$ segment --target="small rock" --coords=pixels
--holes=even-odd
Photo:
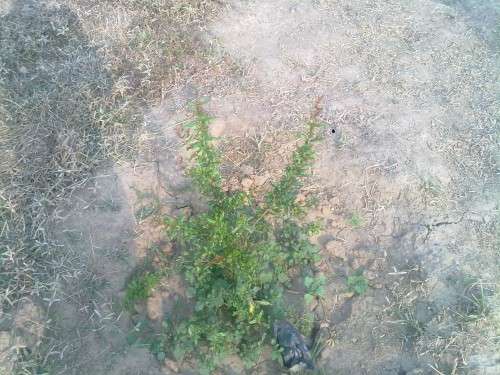
[[[327,206],[323,206],[321,209],[321,211],[322,215],[323,215],[327,216],[331,214],[331,208]]]
[[[346,250],[342,243],[338,241],[334,240],[330,241],[326,244],[326,249],[331,255],[346,261],[347,257]]]
[[[180,372],[179,371],[179,368],[177,364],[173,360],[169,359],[165,359],[164,364],[166,368],[176,373]]]
[[[252,186],[254,182],[251,178],[244,178],[241,182],[241,184],[244,190],[249,190]]]

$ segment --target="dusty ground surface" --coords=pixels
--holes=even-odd
[[[324,231],[315,240],[322,249],[323,261],[317,267],[328,276],[327,294],[315,313],[328,328],[331,339],[318,360],[319,374],[500,374],[498,298],[495,293],[499,277],[499,124],[499,3],[473,1],[252,1],[207,3],[194,1],[95,2],[75,1],[63,2],[1,1],[2,43],[0,113],[7,113],[1,129],[4,145],[2,207],[3,228],[19,224],[37,256],[32,256],[14,240],[22,234],[4,229],[6,249],[2,254],[8,267],[2,278],[4,313],[0,317],[2,365],[7,373],[17,358],[26,372],[112,374],[197,373],[186,364],[158,361],[135,335],[146,327],[154,334],[183,288],[177,277],[165,278],[148,301],[129,314],[121,305],[127,280],[155,254],[171,252],[160,219],[162,215],[203,208],[182,172],[185,165],[177,130],[190,116],[189,103],[203,98],[205,110],[215,118],[211,132],[219,137],[228,185],[263,192],[280,173],[294,143],[293,132],[303,126],[318,98],[321,104],[320,119],[327,124],[312,177],[302,196],[319,198],[311,217],[323,221]],[[363,295],[355,296],[347,290],[346,278],[362,267],[371,287]],[[263,361],[252,373],[280,373],[270,361]],[[223,373],[241,373],[236,361],[231,361]],[[30,187],[19,194],[16,185]],[[19,277],[21,269],[31,276]]]

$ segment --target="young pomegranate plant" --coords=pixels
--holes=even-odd
[[[308,205],[297,201],[296,197],[315,157],[314,145],[318,140],[319,123],[314,120],[310,121],[282,176],[258,203],[251,195],[243,191],[224,192],[222,184],[223,178],[220,171],[220,158],[209,132],[210,117],[198,109],[194,120],[188,124],[186,141],[192,155],[192,164],[189,174],[197,188],[206,199],[208,208],[205,212],[191,216],[171,217],[166,218],[168,235],[181,250],[177,260],[178,267],[185,279],[189,295],[195,303],[192,313],[182,321],[166,320],[166,347],[170,348],[176,359],[192,358],[197,360],[202,373],[211,373],[227,355],[239,355],[248,367],[255,363],[265,345],[271,342],[273,321],[285,318],[284,290],[291,285],[291,274],[307,276],[307,287],[314,287],[307,296],[315,295],[318,284],[323,282],[322,278],[316,282],[311,279],[313,266],[319,259],[318,249],[310,243],[309,237],[320,229],[315,223],[302,223]]]

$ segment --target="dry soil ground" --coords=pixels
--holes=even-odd
[[[137,338],[136,332],[150,330],[152,336],[183,290],[179,278],[164,279],[152,296],[131,315],[121,305],[127,280],[148,259],[171,250],[159,218],[166,214],[202,209],[183,172],[184,160],[177,129],[190,117],[189,102],[202,99],[207,112],[215,118],[211,132],[218,137],[229,188],[240,187],[257,192],[265,190],[280,173],[294,143],[293,132],[301,128],[319,99],[321,104],[320,119],[327,124],[313,176],[301,196],[319,199],[310,216],[324,222],[322,234],[314,239],[322,249],[323,261],[317,267],[328,276],[327,293],[315,313],[328,329],[327,345],[318,360],[319,374],[500,374],[500,311],[496,290],[499,279],[499,139],[500,5],[499,1],[373,0],[174,1],[4,0],[0,2],[0,90],[2,266],[1,281],[3,312],[0,316],[0,344],[2,373],[99,374],[144,374],[197,373],[187,364],[158,361]],[[345,280],[361,267],[371,287],[360,297],[349,292]],[[280,373],[276,366],[265,360],[249,373]],[[242,373],[236,358],[221,372]]]

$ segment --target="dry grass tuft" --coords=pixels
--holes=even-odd
[[[483,368],[488,366],[487,362],[479,363],[475,353],[485,353],[485,347],[493,354],[498,346],[498,323],[495,317],[497,307],[495,302],[498,298],[495,294],[496,286],[460,273],[449,275],[447,284],[438,294],[429,287],[434,283],[424,277],[419,266],[405,271],[406,275],[394,285],[387,312],[395,319],[389,322],[400,329],[401,345],[404,350],[414,350],[418,357],[424,360],[432,370],[439,374],[458,374],[473,370],[479,365]]]
[[[206,1],[149,1],[78,1],[45,3],[36,1],[17,2],[0,15],[0,151],[3,157],[0,166],[0,302],[6,316],[11,316],[19,302],[26,299],[53,301],[61,286],[55,277],[81,268],[81,264],[73,263],[66,257],[58,257],[61,252],[51,233],[53,223],[61,214],[63,205],[72,199],[73,193],[86,183],[96,169],[112,159],[131,159],[137,154],[145,107],[159,102],[173,85],[195,71],[195,61],[205,57],[196,36],[205,18],[217,9],[216,3]],[[36,365],[26,360],[25,367],[30,368]],[[33,351],[30,357],[35,358],[37,354]]]

